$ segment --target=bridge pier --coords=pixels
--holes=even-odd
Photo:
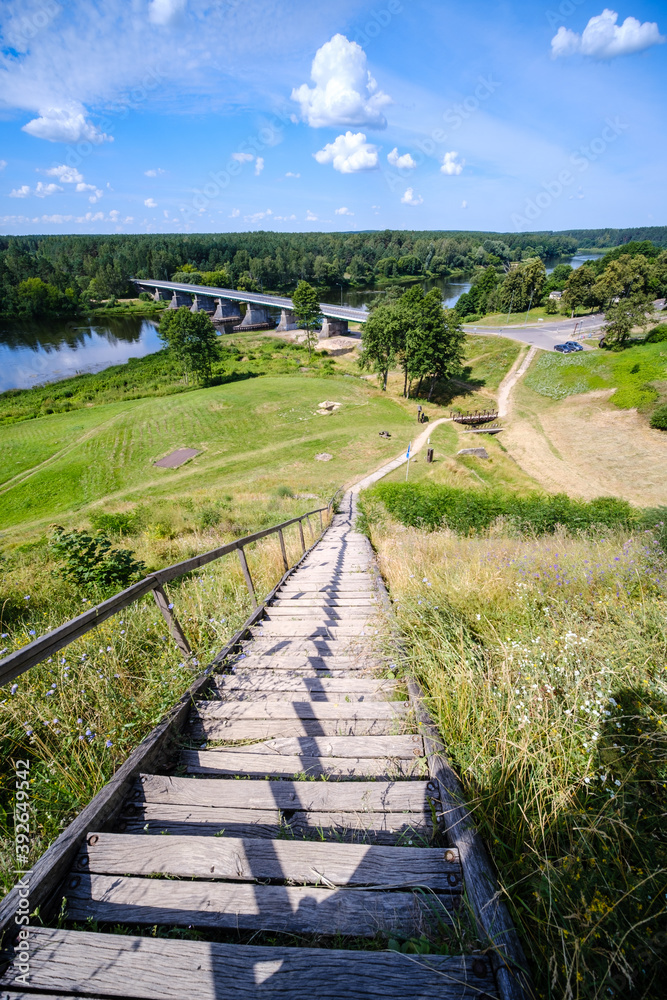
[[[194,298],[190,310],[190,311],[194,313],[202,311],[213,314],[216,310],[216,306],[214,298],[211,296],[198,293],[194,295]]]
[[[349,331],[349,325],[347,320],[336,319],[324,316],[323,320],[322,327],[318,335],[318,340],[327,339],[333,336],[338,336],[347,335]]]
[[[265,308],[251,303],[247,303],[245,315],[243,320],[240,325],[234,327],[234,330],[242,331],[247,330],[257,330],[270,328],[273,326],[273,322],[269,317]]]
[[[241,318],[239,309],[237,305],[225,299],[217,298],[216,301],[217,305],[212,320],[215,323],[221,323],[240,322]]]
[[[166,308],[175,310],[184,306],[191,308],[192,302],[192,296],[188,293],[176,290],[174,290],[169,306]]]
[[[281,317],[276,329],[281,332],[293,330],[299,328],[294,311],[283,308],[281,311]]]
[[[169,290],[160,287],[156,287],[153,296],[154,301],[158,302],[163,301],[167,301],[171,298],[171,294]]]

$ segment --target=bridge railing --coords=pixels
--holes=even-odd
[[[256,593],[244,551],[245,547],[273,534],[278,534],[285,573],[290,569],[283,531],[297,523],[302,555],[307,551],[303,525],[305,521],[314,545],[315,533],[310,518],[319,515],[320,535],[325,528],[323,514],[330,515],[339,491],[338,489],[326,506],[315,509],[150,574],[134,584],[0,660],[0,687],[60,650],[149,593],[153,594],[156,604],[164,617],[172,637],[185,656],[192,656],[192,650],[164,590],[164,585],[230,553],[237,552],[253,609],[258,607]]]

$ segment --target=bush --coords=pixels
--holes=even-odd
[[[654,343],[667,341],[667,324],[660,324],[651,330],[644,339],[644,343]]]
[[[380,484],[368,492],[370,497],[380,500],[390,514],[405,525],[433,530],[440,527],[447,527],[462,535],[475,534],[489,528],[500,517],[515,529],[540,535],[553,532],[557,525],[562,525],[573,533],[583,531],[597,525],[609,527],[628,527],[637,517],[628,503],[623,500],[602,497],[589,502],[574,500],[564,494],[548,495],[532,493],[522,497],[502,490],[467,490],[429,484]]]
[[[54,526],[54,532],[50,547],[53,553],[65,562],[59,571],[61,576],[86,589],[123,589],[145,572],[144,564],[134,559],[132,551],[121,549],[112,549],[110,541],[100,532],[95,537],[83,531],[74,530],[67,532],[60,526]]]
[[[281,485],[276,488],[275,492],[278,497],[289,498],[293,498],[294,494],[292,490],[288,487],[284,485]]]
[[[653,428],[661,430],[667,430],[667,404],[663,404],[654,411],[651,418],[650,425]]]
[[[139,526],[137,512],[126,512],[108,513],[96,512],[91,515],[90,519],[93,527],[98,531],[122,536],[135,533]]]

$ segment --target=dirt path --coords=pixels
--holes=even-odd
[[[392,461],[348,487],[352,493],[356,494],[361,490],[370,486],[391,472],[407,462],[407,451],[402,454]],[[452,418],[441,418],[429,423],[426,427],[411,443],[410,454],[411,458],[423,448],[434,429],[442,423],[451,422]]]
[[[538,350],[533,345],[524,356],[519,355],[508,373],[502,381],[499,386],[497,394],[499,416],[502,417],[509,415],[511,407],[511,393],[517,381],[524,375]]]

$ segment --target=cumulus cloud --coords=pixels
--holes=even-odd
[[[63,164],[52,167],[43,171],[47,176],[55,177],[63,183],[81,183],[84,179],[82,174],[74,168]]]
[[[28,185],[23,185],[19,188],[15,189],[10,192],[10,197],[19,198],[24,198],[33,195],[40,198],[44,198],[64,190],[60,185],[53,183],[49,183],[45,184],[39,181],[33,191]]]
[[[78,183],[76,186],[76,190],[79,194],[88,191],[94,192],[89,197],[89,203],[94,204],[103,196],[103,191],[95,187],[95,185],[84,183]]]
[[[109,212],[109,219],[113,222],[117,222],[119,218],[119,214],[120,214],[118,210],[114,209]]]
[[[316,161],[321,164],[332,163],[335,170],[344,173],[354,173],[366,170],[375,169],[378,165],[378,147],[367,142],[365,134],[348,131],[343,135],[338,136],[333,143],[329,143],[321,150],[314,154]]]
[[[145,207],[151,208],[155,208],[157,207],[157,203],[152,197],[148,197],[150,198],[145,199],[144,203]]]
[[[301,177],[301,175],[302,174],[289,171],[285,174],[286,179],[287,178],[295,178],[297,179]]]
[[[335,212],[336,215],[347,216],[354,216],[354,212],[353,212],[346,207],[344,205],[343,207],[336,209]]]
[[[157,25],[168,25],[186,5],[187,0],[150,0],[148,13],[150,22]]]
[[[387,159],[390,165],[399,169],[413,169],[417,167],[417,163],[412,156],[408,153],[401,155],[397,154],[399,149],[395,148],[388,154]]]
[[[75,143],[86,141],[98,145],[105,141],[113,141],[113,137],[102,132],[94,125],[86,119],[83,109],[73,107],[40,109],[40,117],[32,120],[22,127],[22,130],[35,137],[53,142]]]
[[[20,188],[14,189],[11,191],[9,196],[15,198],[24,198],[30,195],[31,191],[30,187],[27,185],[22,185]]]
[[[315,85],[312,89],[306,84],[294,89],[290,97],[301,106],[301,117],[312,127],[364,126],[376,128],[385,128],[387,124],[382,109],[392,102],[390,97],[379,89],[367,66],[366,54],[358,43],[349,41],[343,34],[337,34],[318,50],[312,63],[311,78]]]
[[[241,152],[236,152],[232,154],[232,158],[238,162],[242,163],[251,162],[254,160],[254,155],[252,154]]]
[[[551,53],[553,58],[565,57],[577,54],[603,59],[635,53],[654,45],[664,43],[666,39],[660,33],[656,22],[641,22],[633,17],[627,17],[621,25],[617,25],[618,13],[609,9],[604,9],[602,14],[592,17],[581,35],[561,25],[551,42]]]
[[[458,152],[455,151],[445,152],[442,166],[441,167],[441,172],[447,175],[461,175],[466,160],[457,160]]]
[[[257,157],[255,164],[255,176],[259,176],[264,168],[264,157]]]
[[[236,218],[240,216],[240,211],[238,208],[234,208],[236,209],[233,209],[229,217],[230,218]]]
[[[159,168],[149,169],[144,172],[145,176],[153,178],[166,173],[165,169]]]
[[[461,208],[465,210],[468,206],[468,204],[466,200],[463,200],[461,204]]]
[[[270,216],[273,216],[273,213],[271,209],[267,209],[267,210],[254,213],[250,215],[244,216],[244,221],[249,222],[252,224],[255,224]]]
[[[318,217],[313,213],[309,210],[307,210],[305,221],[311,222],[318,221]]]
[[[415,195],[413,187],[409,187],[405,192],[401,199],[401,203],[413,206],[417,206],[423,204],[423,197],[419,195]]]

